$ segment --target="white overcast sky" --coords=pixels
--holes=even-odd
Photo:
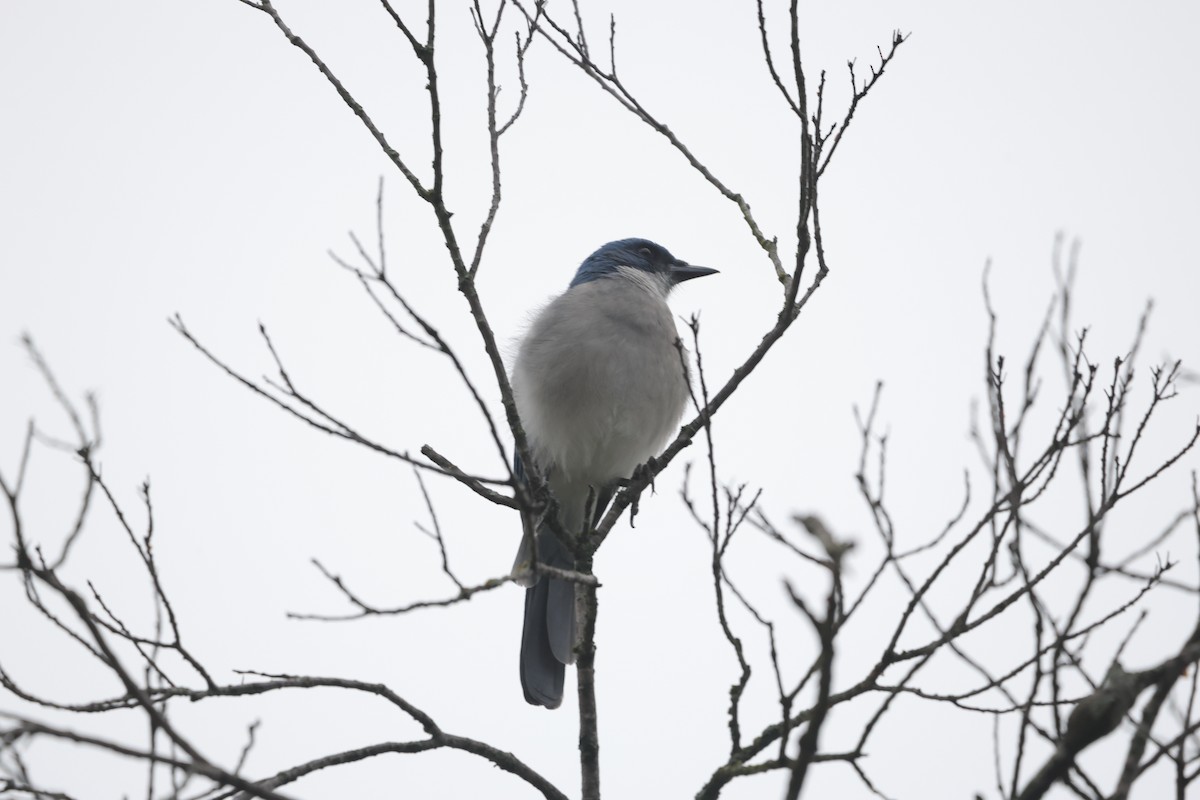
[[[308,60],[261,15],[233,0],[5,1],[0,22],[0,470],[13,475],[28,416],[64,435],[68,428],[16,341],[30,331],[73,397],[94,389],[102,406],[104,474],[137,520],[136,486],[149,474],[155,492],[157,555],[191,647],[224,682],[237,668],[384,681],[451,730],[505,748],[575,793],[575,701],[553,714],[524,705],[516,675],[522,594],[506,588],[447,611],[339,624],[287,621],[285,611],[344,612],[345,604],[308,562],[315,556],[380,605],[450,594],[434,548],[411,524],[428,518],[409,468],[302,427],[221,375],[166,325],[176,311],[206,344],[253,377],[272,369],[255,327],[265,322],[297,383],[376,440],[416,452],[424,442],[481,475],[503,474],[485,429],[445,360],[402,342],[325,250],[353,253],[346,231],[373,236],[375,183],[386,176],[391,266],[403,290],[435,321],[485,387],[487,367],[429,214]],[[862,544],[851,567],[866,575],[879,549],[853,480],[859,448],[851,411],[885,381],[881,419],[889,434],[889,494],[902,540],[916,544],[936,532],[959,504],[962,468],[977,464],[967,438],[970,398],[981,397],[985,330],[979,279],[989,258],[1003,352],[1022,358],[1053,290],[1049,253],[1057,230],[1082,241],[1076,324],[1091,326],[1089,355],[1103,366],[1125,350],[1147,297],[1156,302],[1144,355],[1200,363],[1196,234],[1200,208],[1195,46],[1200,10],[1194,3],[1020,2],[992,5],[946,2],[817,2],[804,9],[802,39],[810,81],[827,68],[829,114],[845,108],[848,58],[864,73],[895,28],[912,34],[858,115],[821,187],[830,276],[793,330],[720,416],[715,435],[723,479],[764,488],[764,506],[777,521],[805,510]],[[684,286],[673,305],[682,315],[700,309],[709,381],[723,379],[769,328],[779,288],[732,205],[714,194],[660,138],[628,116],[541,42],[530,52],[528,111],[504,141],[504,202],[480,276],[480,291],[498,336],[510,350],[531,310],[564,287],[581,258],[607,240],[642,235],[722,274]],[[599,693],[604,788],[611,797],[691,797],[728,751],[724,705],[737,664],[715,625],[705,541],[677,499],[683,460],[664,475],[633,530],[622,526],[600,554]],[[616,13],[619,69],[633,91],[752,206],[765,230],[790,248],[797,132],[766,76],[751,3],[586,2],[582,5],[597,44]],[[416,725],[364,698],[314,691],[179,709],[178,720],[216,760],[235,761],[249,721],[263,719],[247,770],[255,778],[341,748],[420,736]],[[318,49],[422,175],[429,171],[424,83],[404,42],[373,2],[278,0],[291,26]],[[990,718],[901,703],[873,740],[865,768],[892,797],[994,795]],[[474,236],[490,185],[482,130],[483,60],[463,2],[439,3],[450,202],[462,239]],[[291,786],[305,798],[530,796],[520,784],[467,755],[385,756]],[[40,692],[66,703],[119,693],[112,681],[28,611],[11,575],[0,587],[0,665]],[[517,543],[517,522],[445,480],[429,483],[459,576],[473,582],[504,573]],[[816,603],[825,581],[748,532],[732,567],[749,592],[778,616],[794,671],[812,654],[811,632],[781,602],[784,575]],[[64,573],[76,585],[91,580],[134,624],[149,625],[147,590],[124,535],[101,512]],[[143,793],[141,768],[82,749],[45,747],[28,755],[35,775],[86,798]],[[78,474],[48,451],[34,458],[26,508],[33,537],[56,542],[77,500]],[[1178,645],[1192,627],[1193,602],[1164,592],[1126,663],[1146,667]],[[1184,504],[1194,453],[1119,530],[1131,550]],[[1194,387],[1166,408],[1143,455],[1147,466],[1189,435],[1198,405]],[[857,681],[879,653],[867,630],[839,656],[837,687]],[[830,751],[849,748],[871,701],[835,713],[821,743]],[[813,774],[812,796],[862,796],[849,768],[823,764]],[[144,742],[143,727],[129,715],[63,723]],[[1020,623],[972,645],[996,665],[1026,630]],[[777,774],[732,785],[727,797],[777,797],[784,785]],[[768,723],[775,713],[768,680],[751,693],[748,729]],[[1195,540],[1182,537],[1177,578],[1196,585]],[[874,612],[884,627],[904,594],[892,585]],[[501,108],[516,99],[516,78],[505,64]],[[1046,404],[1058,408],[1058,372],[1047,370]],[[424,4],[406,3],[403,12],[420,27]],[[760,659],[763,637],[738,619]],[[0,709],[30,710],[3,694]]]

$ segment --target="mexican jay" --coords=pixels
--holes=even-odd
[[[573,535],[582,529],[590,487],[596,491],[595,517],[598,521],[620,479],[629,478],[638,466],[657,454],[679,423],[688,395],[685,360],[676,344],[678,335],[666,298],[680,282],[717,272],[713,269],[689,265],[652,241],[635,238],[609,242],[583,261],[566,291],[539,311],[519,347],[512,374],[513,396],[528,438],[530,453],[558,502],[561,529]],[[562,702],[565,664],[573,662],[577,632],[574,583],[530,573],[522,583],[527,585],[519,673],[527,702],[555,709]],[[557,567],[574,569],[573,556],[544,524],[536,532],[538,561]],[[533,556],[533,543],[524,537],[513,572],[528,572]]]

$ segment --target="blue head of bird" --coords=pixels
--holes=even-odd
[[[623,277],[645,285],[649,289],[665,297],[673,287],[684,281],[718,272],[711,268],[692,265],[674,256],[664,247],[654,242],[639,238],[628,238],[607,243],[590,255],[579,267],[571,283],[571,287],[602,279]]]

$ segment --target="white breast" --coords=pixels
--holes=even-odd
[[[550,471],[560,501],[568,485],[577,491],[629,476],[635,467],[657,453],[676,428],[687,399],[684,358],[676,344],[677,332],[665,298],[667,286],[658,286],[650,275],[639,281],[620,274],[573,287],[542,309],[521,345],[512,376],[515,399],[536,460],[543,469]]]

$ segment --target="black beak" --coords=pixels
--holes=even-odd
[[[696,278],[718,273],[718,270],[706,267],[689,265],[685,262],[680,261],[671,265],[670,270],[670,275],[672,284],[677,284],[690,279]]]

